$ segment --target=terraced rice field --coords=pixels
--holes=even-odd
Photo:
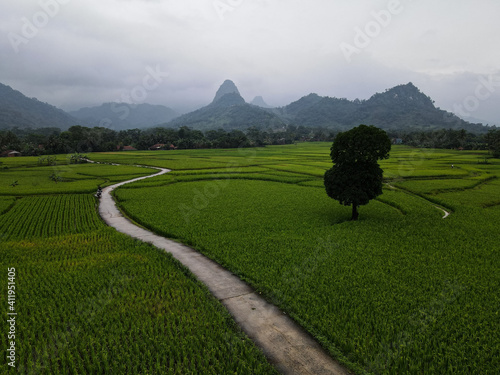
[[[329,144],[301,144],[258,149],[107,153],[89,155],[92,160],[130,164],[126,166],[96,165],[65,165],[63,155],[56,167],[39,167],[35,158],[15,158],[3,162],[0,171],[0,263],[4,269],[16,267],[16,306],[19,310],[17,349],[17,372],[25,374],[106,373],[183,374],[271,374],[275,372],[264,357],[235,326],[225,309],[180,265],[168,255],[105,227],[96,213],[93,195],[97,187],[156,172],[132,166],[142,164],[173,169],[170,174],[123,186],[115,194],[124,212],[143,226],[194,247],[239,275],[313,334],[333,356],[358,374],[497,374],[500,363],[499,297],[500,271],[500,160],[491,159],[484,165],[485,153],[394,148],[389,159],[382,162],[387,185],[382,196],[360,209],[360,222],[349,222],[350,210],[325,196],[321,175],[330,167]],[[7,282],[0,283],[0,314],[6,315]],[[436,205],[452,212],[446,220]],[[2,358],[2,371],[8,367]],[[58,174],[57,182],[49,177]]]
[[[305,327],[337,358],[357,373],[392,374],[466,374],[471,373],[494,374],[500,366],[500,339],[498,320],[500,277],[499,246],[500,162],[492,159],[484,166],[484,154],[468,152],[395,148],[390,159],[382,163],[388,185],[379,199],[360,209],[360,222],[349,222],[350,210],[327,198],[322,185],[321,172],[329,168],[328,145],[309,144],[240,151],[196,151],[164,154],[169,158],[184,157],[183,164],[158,159],[157,164],[175,171],[157,180],[128,185],[117,191],[116,196],[123,210],[133,219],[156,232],[192,246],[241,276]],[[436,205],[453,212],[446,220]],[[208,166],[211,162],[225,165],[211,170]]]
[[[5,354],[0,359],[0,373],[39,374],[271,374],[276,372],[262,354],[236,326],[228,313],[190,273],[170,256],[146,244],[131,239],[105,226],[96,211],[97,200],[92,196],[98,185],[116,178],[127,179],[144,175],[145,169],[100,165],[70,166],[72,178],[80,177],[93,193],[74,194],[71,182],[53,182],[47,178],[53,167],[32,167],[27,159],[28,166],[10,164],[8,169],[0,172],[0,188],[12,195],[0,196],[0,263],[4,280],[0,285],[0,314],[5,317],[11,305],[17,313],[14,339],[16,354],[13,369]],[[15,269],[15,302],[7,303],[8,269]],[[25,172],[33,168],[44,177],[39,183],[48,194],[41,194],[36,185],[26,183],[37,179]],[[19,186],[9,186],[4,176],[15,172],[19,179]],[[5,318],[3,327],[5,334],[1,347],[4,353],[11,346],[7,339],[8,326]],[[61,193],[67,185],[66,195]]]

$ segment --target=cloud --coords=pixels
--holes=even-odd
[[[166,0],[162,1],[119,0],[99,1],[49,0],[14,2],[2,1],[3,11],[0,15],[1,82],[10,85],[28,95],[67,109],[72,109],[114,100],[141,83],[148,67],[160,66],[171,74],[157,89],[149,93],[147,100],[152,103],[191,108],[209,103],[219,85],[226,79],[234,79],[247,101],[260,94],[273,105],[284,105],[309,93],[350,98],[367,98],[375,92],[411,81],[444,107],[451,107],[468,96],[474,81],[482,75],[495,74],[500,62],[500,51],[490,43],[500,31],[500,25],[495,18],[500,12],[500,3],[493,0],[482,0],[477,2],[444,0],[439,2],[402,0],[351,1],[247,0]],[[500,115],[493,108],[492,99],[481,103],[476,117],[500,120]],[[27,38],[22,34],[27,21],[39,25],[35,36]],[[19,45],[17,54],[8,37],[15,33],[28,41]],[[358,49],[349,62],[340,46],[347,43]],[[366,46],[358,48],[355,42],[359,32],[368,33]],[[46,23],[43,19],[43,11],[48,15]]]

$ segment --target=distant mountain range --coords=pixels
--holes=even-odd
[[[160,123],[171,121],[179,115],[172,109],[161,105],[139,104],[115,103],[106,103],[98,107],[83,108],[77,111],[73,111],[69,112],[70,115],[79,120],[79,124],[88,127],[97,127],[95,126],[107,127],[116,130],[120,130],[136,128],[145,128],[152,127]]]
[[[387,130],[412,131],[443,129],[462,129],[476,133],[486,133],[489,128],[482,125],[469,123],[449,112],[436,108],[432,100],[411,83],[395,87],[374,95],[368,100],[351,100],[327,97],[322,97],[316,94],[310,94],[284,107],[270,108],[260,96],[255,98],[251,104],[246,103],[235,84],[227,79],[217,91],[212,103],[195,111],[180,116],[172,109],[164,106],[147,104],[133,105],[122,103],[106,103],[97,107],[85,108],[67,113],[51,105],[27,97],[8,86],[0,84],[0,129],[6,129],[15,127],[22,128],[58,127],[64,130],[74,125],[95,126],[107,127],[116,130],[162,126],[172,128],[184,126],[203,131],[215,129],[233,130],[231,129],[245,130],[253,126],[265,129],[282,129],[288,125],[311,127],[323,127],[344,131],[360,124],[374,125]]]
[[[97,107],[83,108],[77,111],[73,111],[68,113],[49,104],[41,102],[34,98],[29,98],[8,86],[0,84],[0,129],[7,129],[16,127],[21,129],[55,127],[65,130],[74,125],[81,125],[91,127],[105,127],[117,130],[152,127],[160,123],[169,121],[179,115],[173,110],[162,105],[115,103],[106,103]]]
[[[73,125],[77,125],[78,121],[62,110],[55,107],[49,104],[39,101],[35,98],[28,98],[20,92],[13,89],[9,86],[0,83],[0,129],[6,129],[16,127],[24,129],[27,128],[53,127],[66,129]]]
[[[246,103],[236,86],[232,81],[226,80],[221,86],[217,92],[212,103],[207,106],[190,113],[181,116],[167,123],[162,124],[161,126],[176,128],[182,126],[186,126],[203,131],[219,129],[230,130],[235,129],[244,130],[253,126],[258,126],[264,128],[277,128],[286,126],[285,122],[275,114],[262,108]]]
[[[411,83],[404,85],[397,86],[382,93],[377,93],[367,100],[351,100],[326,97],[322,97],[316,94],[310,94],[284,107],[278,108],[269,108],[261,97],[257,97],[251,104],[247,104],[241,96],[235,84],[227,79],[220,88],[211,104],[196,111],[184,115],[161,126],[174,127],[186,126],[200,130],[219,129],[238,129],[243,130],[253,126],[276,129],[291,124],[297,126],[330,128],[340,130],[346,130],[361,124],[374,125],[386,130],[408,130],[413,131],[441,129],[465,129],[470,132],[479,133],[486,133],[489,128],[479,124],[472,124],[463,120],[451,113],[435,107],[432,100]]]
[[[351,100],[326,97],[321,97],[315,94],[311,94],[285,107],[274,109],[273,113],[290,123],[310,127],[325,127],[346,130],[361,124],[374,125],[386,130],[413,130],[411,131],[442,129],[465,129],[471,132],[487,132],[489,128],[479,124],[472,124],[449,112],[436,108],[432,99],[424,94],[410,82],[405,85],[400,85],[381,93],[377,93],[367,100]]]

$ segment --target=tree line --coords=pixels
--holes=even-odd
[[[177,129],[159,127],[141,130],[137,129],[116,131],[108,128],[96,127],[73,126],[66,131],[62,131],[58,128],[22,129],[0,130],[0,151],[15,150],[26,156],[32,156],[73,153],[101,152],[123,150],[127,145],[139,150],[147,150],[156,145],[165,145],[164,148],[189,149],[255,147],[290,144],[301,141],[320,141],[333,142],[338,132],[334,129],[322,127],[309,127],[290,125],[279,129],[264,129],[253,126],[244,131],[238,130],[211,130],[205,131],[195,130],[185,126]],[[495,128],[486,134],[476,134],[461,130],[445,129],[430,131],[409,132],[405,131],[387,131],[389,138],[396,144],[404,144],[421,148],[437,148],[475,150],[490,150],[498,157],[500,153],[500,130]]]
[[[51,154],[101,152],[122,150],[126,146],[130,146],[138,150],[149,150],[153,145],[163,144],[167,150],[172,145],[178,149],[228,148],[249,147],[256,147],[270,145],[291,144],[297,141],[330,141],[334,139],[335,133],[326,129],[320,129],[290,126],[285,129],[269,130],[251,127],[245,131],[237,130],[209,130],[204,132],[186,127],[175,129],[159,127],[144,130],[135,129],[116,131],[102,127],[71,126],[66,132],[56,128],[26,129],[15,129],[0,131],[0,146],[2,151],[15,150],[26,156],[33,156]]]

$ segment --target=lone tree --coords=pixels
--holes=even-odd
[[[324,174],[324,183],[328,196],[347,206],[352,205],[352,220],[358,220],[358,206],[365,205],[382,193],[383,171],[376,161],[388,158],[391,147],[391,142],[385,131],[373,126],[361,125],[348,131],[339,133],[335,139],[331,148],[331,156],[334,166]]]

